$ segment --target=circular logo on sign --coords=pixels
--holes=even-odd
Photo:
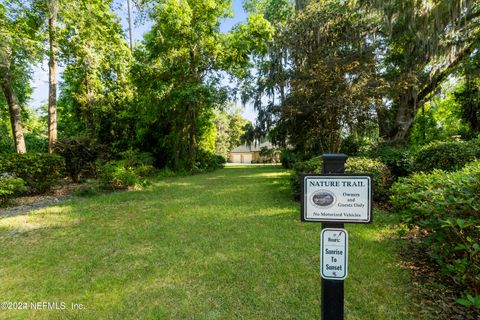
[[[331,192],[326,190],[319,190],[314,193],[313,193],[311,197],[311,201],[314,206],[318,208],[322,208],[324,209],[332,207],[335,203],[336,199],[335,195]]]

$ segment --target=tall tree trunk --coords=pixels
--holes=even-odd
[[[386,136],[388,140],[406,139],[417,114],[418,108],[422,106],[428,96],[432,94],[451,73],[454,68],[458,66],[461,62],[473,52],[476,47],[476,43],[472,42],[460,50],[444,69],[428,76],[419,90],[412,86],[401,92],[397,103],[398,108],[393,108],[388,112],[394,112],[395,116],[384,113],[378,113],[379,118],[379,122],[387,121],[391,115],[394,122],[391,127]]]
[[[196,133],[197,129],[196,108],[198,104],[197,102],[193,103],[190,103],[187,109],[187,114],[186,116],[189,121],[189,132],[188,130],[189,138],[189,144],[188,149],[189,153],[188,158],[188,165],[189,169],[193,169],[196,159]],[[201,83],[201,81],[198,70],[196,58],[196,45],[192,48],[190,48],[190,63],[189,67],[190,75],[194,83]]]
[[[185,114],[187,115],[181,120],[181,123],[176,130],[180,130],[179,137],[175,143],[175,153],[173,166],[173,170],[176,171],[179,169],[180,158],[182,151],[183,146],[184,134],[186,127],[186,123],[188,116],[187,114],[188,110],[188,106]]]
[[[188,163],[189,169],[193,169],[196,159],[196,132],[197,128],[196,123],[197,125],[196,112],[196,108],[195,104],[190,106],[189,115],[188,115],[190,119],[189,130],[189,154],[188,159],[189,159]]]
[[[298,11],[302,10],[309,4],[310,0],[295,0],[296,10]]]
[[[392,129],[393,129],[390,133],[390,137],[394,140],[404,140],[407,138],[414,120],[415,120],[418,109],[418,96],[417,91],[414,87],[410,87],[402,92],[399,98],[397,111],[396,113],[395,124]]]
[[[129,0],[127,0],[128,14],[129,33],[129,36],[130,50],[133,51],[133,37],[132,26],[131,9],[131,1]]]
[[[392,112],[388,109],[386,107],[383,103],[377,103],[375,107],[375,109],[377,114],[377,118],[379,130],[379,134],[380,138],[388,140],[393,126],[393,119],[392,121],[393,116],[393,112]]]
[[[48,139],[49,143],[48,148],[49,153],[53,153],[54,144],[56,143],[57,139],[57,97],[56,99],[57,91],[57,81],[56,76],[57,68],[56,57],[58,49],[57,48],[56,30],[57,14],[57,7],[56,0],[50,0],[49,5],[49,10],[50,14],[49,19],[49,42],[50,46],[49,61],[49,92],[48,115]]]
[[[26,153],[26,147],[23,132],[23,128],[21,118],[20,108],[17,99],[13,90],[13,84],[12,86],[11,76],[8,71],[3,75],[0,85],[5,96],[7,103],[9,107],[10,116],[12,131],[13,136],[17,153]]]

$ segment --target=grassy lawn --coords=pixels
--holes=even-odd
[[[275,167],[250,167],[230,167],[213,173],[188,177],[159,179],[144,191],[116,193],[77,200],[22,216],[0,219],[0,301],[51,302],[65,302],[66,310],[9,311],[0,310],[0,319],[320,319],[319,239],[320,225],[301,223],[299,219],[299,205],[289,200],[288,172]],[[397,244],[388,236],[393,233],[383,212],[376,210],[373,225],[346,225],[349,232],[349,275],[345,282],[345,319],[419,319],[411,293],[407,272],[399,267],[396,255]],[[71,310],[71,303],[83,304],[83,310]]]

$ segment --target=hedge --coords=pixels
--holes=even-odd
[[[56,183],[58,179],[64,176],[64,160],[61,156],[47,153],[35,153],[19,154],[14,153],[10,154],[2,154],[0,157],[0,173],[7,173],[12,174],[16,177],[24,180],[29,190],[35,193],[42,193],[48,190]]]
[[[22,178],[17,178],[11,175],[5,174],[0,175],[0,204],[7,202],[9,198],[20,192],[26,191],[25,183]]]
[[[455,172],[448,172],[441,170],[435,170],[431,173],[418,173],[406,178],[402,178],[392,186],[391,204],[396,213],[411,228],[419,227],[426,236],[421,239],[425,249],[438,264],[443,275],[452,280],[461,287],[469,294],[480,296],[480,161],[476,161]]]
[[[415,171],[429,172],[435,169],[440,169],[448,171],[453,171],[458,170],[465,166],[468,163],[480,158],[480,142],[477,138],[476,140],[466,141],[434,142],[422,147],[414,154],[413,159],[414,167]]]

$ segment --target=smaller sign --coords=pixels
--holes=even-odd
[[[343,280],[347,277],[348,265],[348,234],[345,229],[335,228],[326,228],[321,231],[321,250],[320,259],[321,275],[323,279],[338,280]]]

